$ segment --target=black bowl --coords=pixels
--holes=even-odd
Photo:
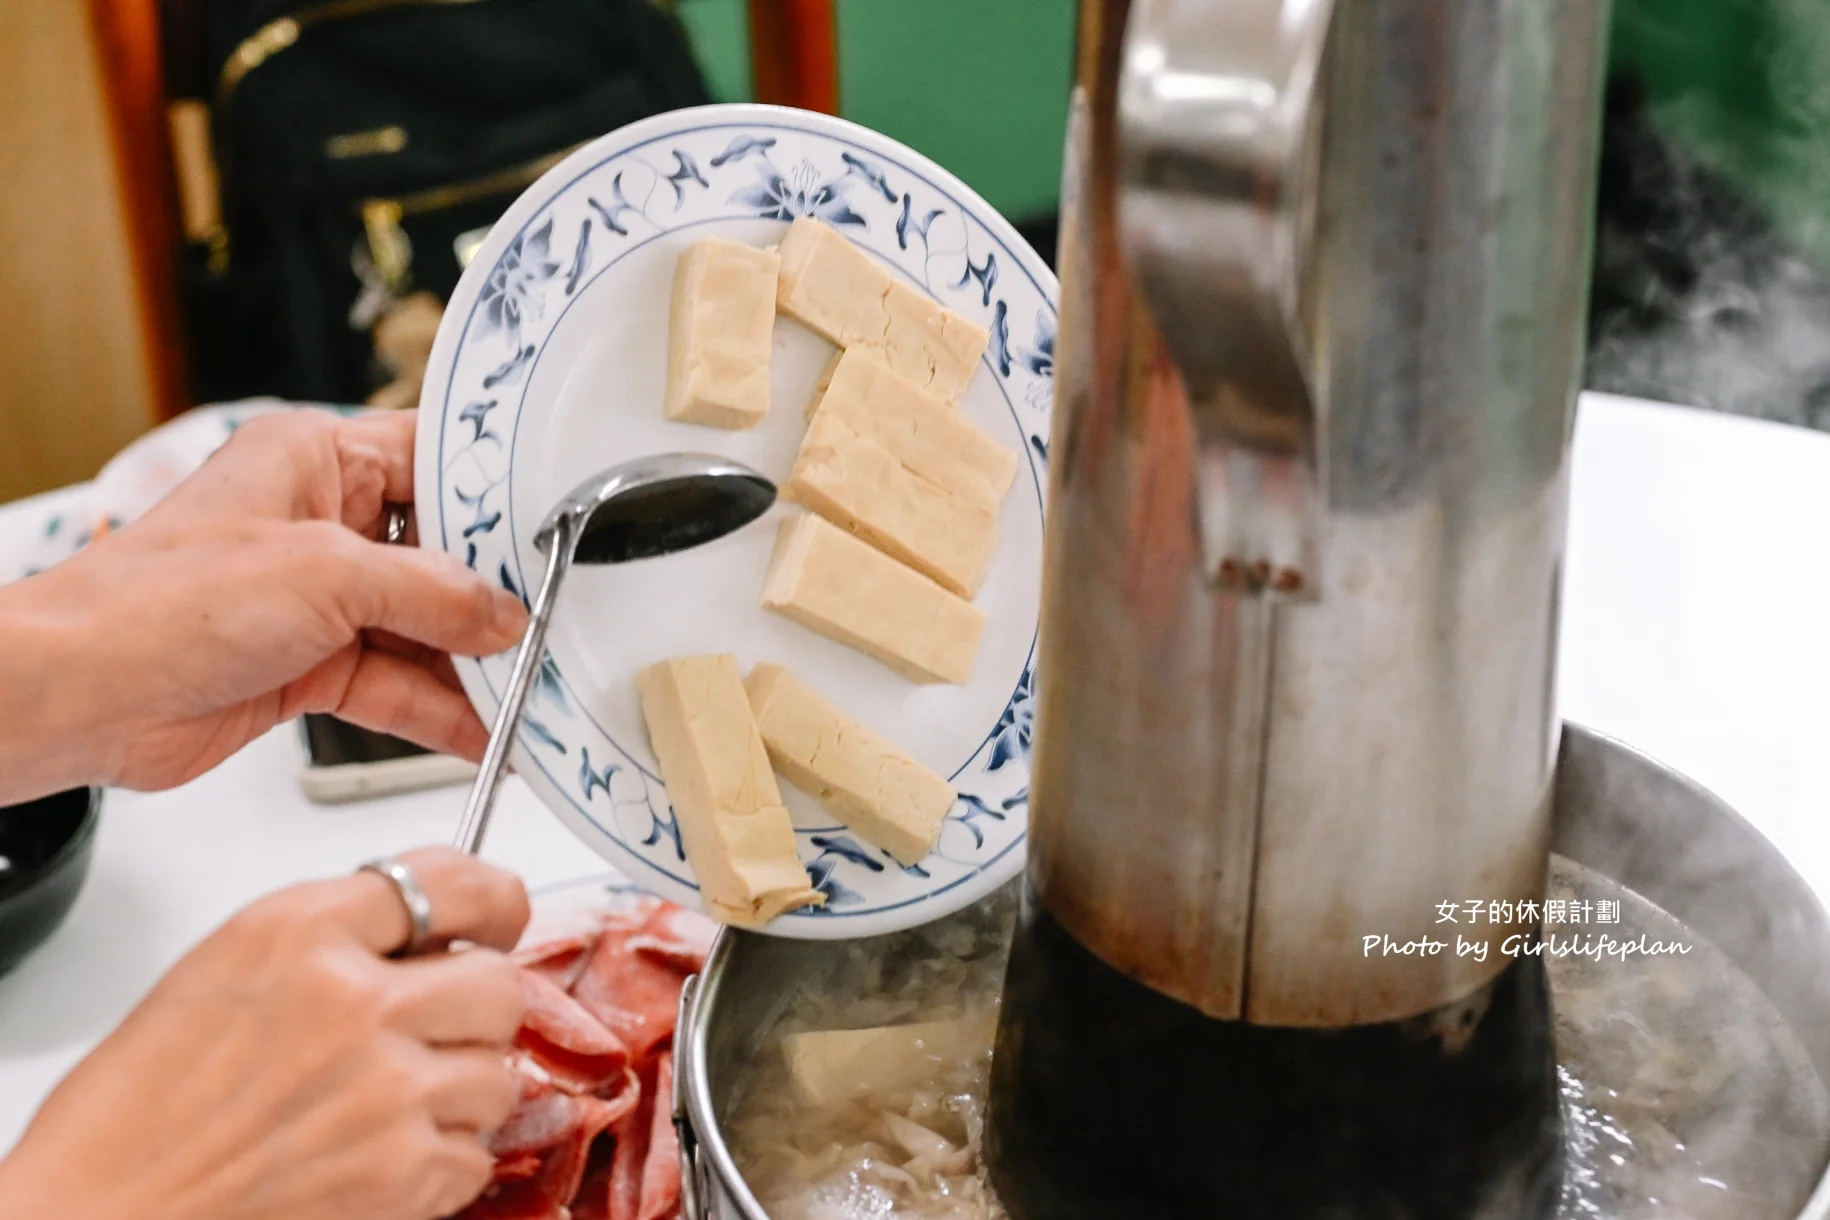
[[[19,805],[0,807],[0,916],[0,976],[10,971],[50,936],[67,916],[88,874],[102,797],[99,787],[69,790]]]

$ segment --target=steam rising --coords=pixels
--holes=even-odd
[[[1622,76],[1609,87],[1600,184],[1587,382],[1590,388],[1699,406],[1830,430],[1830,276],[1804,244],[1830,236],[1824,220],[1803,216],[1784,235],[1742,191],[1664,138],[1663,129],[1698,127],[1695,100],[1653,107],[1634,77]],[[1766,59],[1772,105],[1780,109],[1779,131],[1737,160],[1754,168],[1761,154],[1805,177],[1814,162],[1823,166],[1826,206],[1830,208],[1830,83],[1818,60],[1808,68],[1795,47]],[[1802,41],[1816,46],[1830,36],[1814,0],[1772,0],[1776,25],[1798,24]],[[1804,149],[1787,129],[1814,134]],[[1805,10],[1808,1],[1812,14],[1787,21],[1785,12]]]

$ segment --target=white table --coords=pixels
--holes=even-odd
[[[1690,774],[1735,805],[1784,850],[1822,895],[1830,895],[1830,748],[1830,436],[1672,407],[1590,395],[1579,412],[1559,696],[1564,715],[1621,738]],[[311,876],[336,874],[375,854],[448,838],[457,820],[462,790],[446,790],[340,807],[314,807],[299,794],[294,728],[267,736],[212,773],[177,791],[154,795],[109,793],[91,879],[68,922],[42,951],[0,984],[0,1147],[10,1146],[45,1092],[184,951],[239,905],[265,892]],[[512,779],[505,788],[486,854],[539,886],[603,869]]]

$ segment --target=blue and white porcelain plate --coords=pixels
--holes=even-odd
[[[635,883],[680,904],[703,909],[644,727],[633,674],[667,656],[731,651],[745,669],[762,660],[779,662],[954,783],[960,795],[931,857],[905,869],[784,783],[803,858],[826,905],[778,917],[767,931],[802,938],[875,935],[935,919],[977,899],[1017,873],[1024,858],[1057,284],[1042,261],[1001,217],[953,176],[899,143],[836,118],[747,104],[684,110],[629,126],[578,151],[536,183],[496,225],[468,268],[445,313],[424,385],[417,453],[417,506],[422,544],[447,550],[525,599],[543,564],[531,543],[538,522],[568,489],[597,470],[646,453],[687,450],[721,453],[785,481],[804,433],[803,409],[833,348],[786,317],[776,321],[770,417],[754,432],[731,432],[666,421],[662,416],[672,272],[680,253],[711,234],[759,246],[774,244],[795,216],[818,217],[946,307],[987,327],[993,340],[959,407],[1024,459],[1002,512],[999,550],[978,599],[989,620],[971,684],[918,687],[871,659],[760,608],[759,596],[783,505],[753,527],[689,553],[617,567],[574,569],[560,598],[545,660],[512,758],[515,769],[574,832]],[[464,687],[486,723],[493,720],[513,656],[457,662]]]

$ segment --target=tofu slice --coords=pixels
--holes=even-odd
[[[911,1092],[931,1082],[939,1063],[961,1058],[988,1047],[995,1034],[995,1014],[989,1010],[952,1020],[852,1030],[806,1032],[783,1036],[782,1045],[793,1086],[803,1105],[829,1106],[861,1097]]]
[[[964,318],[944,309],[826,224],[804,217],[795,219],[778,248],[781,260],[777,306],[842,348],[864,346],[877,350],[894,371],[948,402],[957,401],[988,345],[989,332]]]
[[[1007,493],[1017,471],[1018,457],[953,407],[893,372],[877,353],[866,347],[845,349],[826,373],[807,411],[811,420],[828,411],[890,452],[902,465],[958,495],[970,497],[995,509]]]
[[[802,514],[783,522],[764,587],[762,605],[832,639],[869,654],[916,683],[968,683],[987,619],[983,611],[926,577],[816,515]]]
[[[774,250],[757,249],[719,238],[706,238],[692,245],[676,265],[670,316],[670,350],[664,412],[667,419],[730,429],[751,429],[764,420],[769,406],[771,348],[779,258]]]
[[[822,397],[826,393],[837,370],[849,350],[869,351],[869,349],[853,349],[839,348],[832,355],[816,379],[814,389],[804,413],[805,417],[810,418],[816,409]]]
[[[963,597],[974,597],[984,578],[996,546],[998,529],[997,511],[976,497],[956,495],[907,467],[878,443],[853,431],[842,415],[817,413],[781,495],[807,507]]]
[[[733,655],[721,654],[668,659],[640,671],[635,678],[647,726],[681,833],[683,845],[709,912],[723,922],[754,928],[791,909],[824,902],[798,857],[789,814],[785,809]]]
[[[917,864],[932,851],[957,794],[947,781],[911,758],[886,737],[866,727],[777,663],[755,665],[745,683],[752,709],[770,759],[781,776],[815,798],[838,819],[865,840],[885,850],[906,866]]]

